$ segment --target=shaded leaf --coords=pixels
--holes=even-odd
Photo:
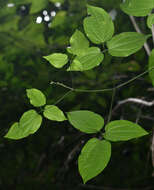
[[[21,30],[17,32],[18,36],[17,34],[18,38],[22,39],[22,43],[28,48],[33,48],[35,52],[36,50],[34,49],[35,45],[37,47],[44,47],[46,45],[43,33],[44,33],[44,29],[45,27],[43,23],[40,24],[34,23],[34,18],[32,17],[30,17],[29,24],[28,24]],[[33,46],[30,45],[32,44]]]
[[[60,3],[63,3],[65,1],[63,0],[48,0],[53,3],[58,3],[56,2]]]
[[[77,129],[83,132],[88,133],[95,133],[99,132],[102,128],[104,124],[104,119],[99,115],[93,112],[84,110],[80,110],[82,111],[78,111],[68,112],[67,114],[69,122]]]
[[[112,36],[114,32],[114,26],[112,20],[110,16],[105,10],[101,8],[88,5],[87,8],[88,8],[87,11],[89,15],[92,15],[85,18],[83,23],[85,32],[86,33],[88,38],[94,43],[96,44],[100,44],[107,41],[107,40],[111,39]]]
[[[28,2],[32,3],[30,11],[31,15],[32,14],[36,13],[42,10],[47,6],[48,2],[48,0],[31,0]]]
[[[104,57],[104,56],[101,52],[99,48],[95,47],[90,47],[92,48],[87,49],[86,53],[84,55],[78,56],[74,59],[72,63],[68,69],[68,71],[82,71],[89,70],[97,66],[99,66],[99,64],[103,61]]]
[[[154,9],[154,1],[152,0],[125,0],[125,2],[120,5],[121,9],[127,14],[135,16],[144,16],[148,15],[151,11],[153,7]]]
[[[153,87],[154,85],[154,48],[151,52],[150,56],[149,57],[148,70],[149,68],[149,75],[152,82]],[[152,70],[152,68],[153,68],[153,69]]]
[[[50,64],[57,68],[62,68],[66,63],[67,65],[68,60],[68,56],[65,54],[59,53],[56,53],[46,56],[43,57],[50,62]]]
[[[142,128],[142,127],[135,123],[125,120],[115,120],[117,121],[112,121],[105,126],[105,131],[104,138],[111,141],[125,141],[136,138],[141,137],[148,134],[149,133]]]
[[[30,89],[28,89],[26,90],[28,98],[30,99],[30,102],[33,106],[38,107],[42,106],[46,104],[46,98],[44,94],[39,90],[34,88]]]
[[[147,19],[147,25],[151,30],[152,28],[153,23],[154,25],[154,14],[150,14]]]
[[[126,57],[136,52],[140,49],[141,49],[144,44],[149,36],[149,35],[146,36],[142,34],[135,32],[125,32],[114,36],[111,40],[107,42],[107,45],[109,53],[113,56],[124,57]]]
[[[57,13],[55,17],[54,17],[51,23],[51,26],[49,27],[54,28],[61,26],[64,26],[65,23],[67,18],[67,12],[65,11],[60,11],[58,12]]]
[[[81,152],[78,159],[78,165],[80,174],[82,177],[84,184],[89,180],[93,178],[102,172],[107,165],[110,159],[111,155],[111,143],[105,140],[100,140],[96,138],[92,138],[86,143]]]
[[[44,117],[45,117],[50,120],[58,121],[62,121],[67,120],[64,114],[57,106],[51,105],[46,105],[43,113]]]

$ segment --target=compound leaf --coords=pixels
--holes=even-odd
[[[110,159],[111,155],[111,143],[105,140],[100,140],[96,138],[92,138],[86,143],[81,152],[78,159],[78,165],[80,174],[82,177],[84,183],[93,178],[102,172],[107,165]]]

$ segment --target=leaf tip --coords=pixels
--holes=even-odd
[[[83,178],[82,178],[84,186],[88,180]]]

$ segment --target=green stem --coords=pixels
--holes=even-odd
[[[53,82],[53,81],[49,84],[54,84],[58,86],[60,86],[64,88],[69,89],[71,91],[77,92],[88,93],[95,93],[106,92],[115,90],[120,88],[132,82],[148,73],[150,71],[154,69],[154,67],[153,67],[149,69],[148,69],[142,73],[125,82],[121,84],[116,86],[117,87],[103,89],[93,90],[86,90],[73,88],[62,83],[58,82]]]

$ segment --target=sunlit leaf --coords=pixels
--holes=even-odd
[[[126,0],[120,5],[122,10],[127,14],[135,16],[145,16],[149,14],[151,11],[153,7],[154,9],[154,1],[152,0]]]
[[[27,96],[30,100],[30,102],[33,106],[38,107],[42,106],[46,104],[46,98],[44,94],[39,90],[34,88],[30,89],[28,89],[26,90],[27,94]]]
[[[80,174],[82,177],[84,183],[93,178],[102,172],[107,165],[110,159],[111,155],[111,143],[105,140],[100,140],[96,138],[92,138],[86,143],[81,152],[78,159],[78,165]]]
[[[68,50],[68,52],[73,54],[76,55],[81,55],[85,54],[85,53],[89,47],[89,42],[86,38],[83,33],[78,30],[77,29],[70,39],[70,43],[71,47],[66,49]]]
[[[114,26],[112,20],[110,16],[105,10],[101,8],[88,5],[87,10],[89,15],[91,15],[84,19],[84,29],[87,36],[92,42],[96,44],[100,44],[110,39],[111,39],[112,36],[114,32]]]
[[[104,138],[111,141],[125,141],[136,138],[141,137],[148,134],[149,133],[142,128],[142,127],[135,123],[125,120],[115,120],[117,121],[112,121],[105,126],[105,131]]]
[[[90,47],[92,48],[87,49],[86,53],[84,55],[78,56],[74,59],[72,63],[68,69],[68,71],[82,71],[89,70],[95,67],[100,65],[100,64],[103,60],[104,59],[104,55],[101,52],[99,48],[95,47]]]
[[[80,110],[82,111],[78,111],[68,112],[67,114],[69,122],[77,129],[83,132],[88,133],[96,133],[100,131],[104,125],[104,119],[99,115],[93,112],[84,110]]]
[[[21,116],[19,123],[17,123],[17,122],[12,125],[8,132],[5,136],[6,138],[13,139],[18,140],[16,139],[21,139],[25,137],[29,136],[29,135],[34,133],[39,129],[42,122],[42,116],[38,114],[35,110],[30,110],[26,112]]]
[[[67,65],[68,60],[68,56],[66,54],[58,53],[53,53],[53,54],[46,56],[44,56],[45,59],[50,62],[50,64],[57,68],[62,68],[66,63]]]
[[[107,45],[109,53],[113,56],[122,57],[126,57],[136,52],[141,49],[144,44],[149,36],[149,35],[146,36],[140,33],[134,32],[125,32],[114,36],[111,40],[107,42]]]
[[[46,105],[43,113],[44,117],[45,117],[50,120],[57,121],[62,121],[67,120],[64,114],[57,106],[51,105]]]
[[[22,132],[24,131],[19,127],[19,123],[17,122],[13,124],[10,128],[8,132],[8,133],[3,137],[15,140],[21,139],[27,136],[27,132],[26,134]]]
[[[26,112],[21,116],[21,117],[19,121],[19,126],[23,131],[24,135],[25,134],[27,133],[28,135],[31,134],[35,133],[40,127],[40,126],[42,122],[42,116],[39,114],[34,110],[30,110]]]

